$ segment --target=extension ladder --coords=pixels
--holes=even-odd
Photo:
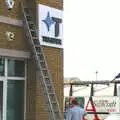
[[[28,42],[29,42],[33,56],[35,62],[39,71],[40,79],[40,84],[43,91],[45,103],[46,105],[49,117],[49,120],[62,120],[62,118],[59,105],[58,102],[55,91],[52,85],[52,81],[50,76],[49,73],[45,58],[42,48],[40,45],[38,34],[38,32],[34,23],[32,19],[31,13],[30,9],[25,7],[21,4],[21,6],[23,17],[23,23],[25,31],[25,34]]]

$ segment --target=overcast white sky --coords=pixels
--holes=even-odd
[[[98,72],[98,80],[110,80],[114,78],[120,71],[120,0],[64,0],[64,76],[67,77],[78,77],[82,80],[95,80],[96,78],[96,73],[95,75],[96,69]]]

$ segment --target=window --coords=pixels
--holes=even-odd
[[[9,76],[13,77],[11,76],[18,77],[24,77],[25,73],[25,66],[24,61],[12,60],[8,60],[8,76]]]
[[[8,93],[7,91],[7,120],[23,120],[24,118],[24,111],[23,113],[24,109],[24,81],[22,80],[8,80],[7,87],[8,85],[7,89]]]
[[[4,59],[0,58],[0,76],[4,76]]]
[[[25,61],[21,60],[15,60],[8,58],[10,59],[4,58],[0,58],[0,120],[24,120],[24,98],[25,80],[26,76],[25,75]]]

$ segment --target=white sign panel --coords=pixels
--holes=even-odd
[[[93,104],[96,110],[96,112],[110,112],[108,113],[113,112],[111,113],[115,112],[119,112],[119,109],[120,101],[119,97],[114,97],[116,96],[112,97],[114,96],[94,96],[92,97],[93,101]],[[89,100],[89,97],[85,97],[85,99],[86,105]],[[89,105],[87,108],[88,109],[92,109],[92,106],[90,102]]]
[[[63,32],[63,22],[62,18],[63,20],[62,12],[63,14],[62,10],[54,9],[56,8],[51,8],[51,7],[39,4],[38,7],[38,22],[39,32],[39,36],[40,44],[42,45],[49,46],[53,47],[62,48]]]

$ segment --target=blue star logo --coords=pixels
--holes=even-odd
[[[49,32],[50,29],[50,27],[53,23],[54,25],[54,22],[52,18],[51,16],[50,18],[50,13],[48,11],[47,16],[44,20],[42,20],[46,25]]]

